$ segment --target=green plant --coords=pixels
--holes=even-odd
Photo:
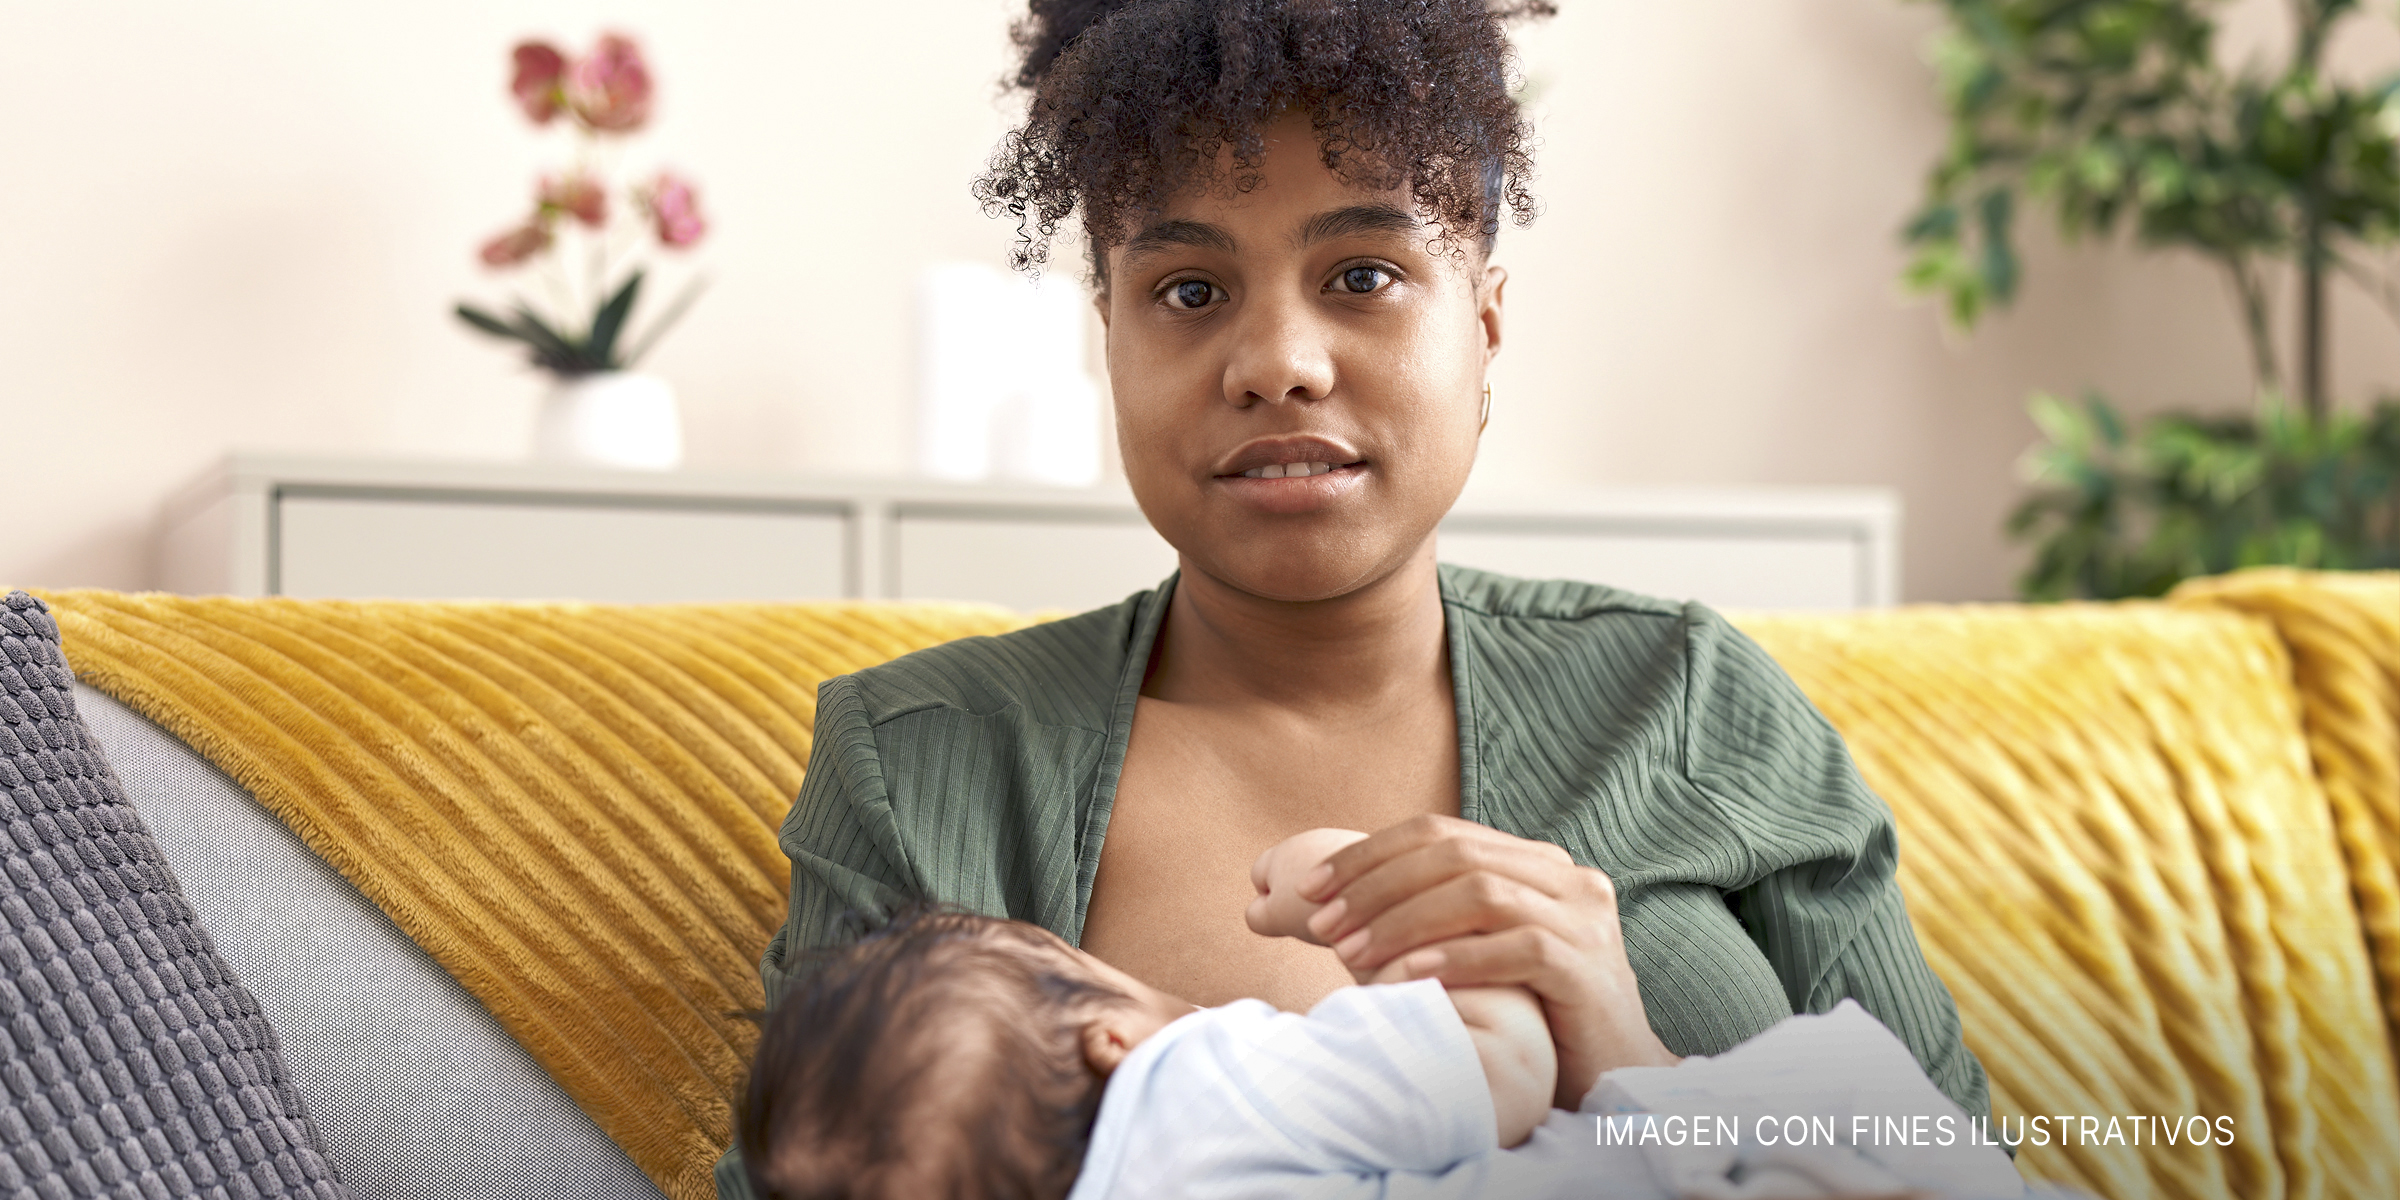
[[[2328,569],[2400,568],[2400,402],[2384,401],[2363,416],[2340,412],[2315,421],[2270,398],[2257,416],[2204,417],[2169,413],[2132,428],[2101,396],[2089,395],[2077,406],[2044,393],[2030,406],[2048,441],[2025,460],[2036,490],[2010,515],[2009,532],[2037,539],[2035,559],[2020,584],[2028,599],[2113,598],[2162,594],[2183,578],[2269,563]]]
[[[2130,234],[2143,246],[2191,250],[2222,268],[2232,288],[2250,351],[2256,416],[2218,419],[2169,414],[2131,431],[2098,396],[2080,410],[2037,396],[2034,414],[2050,440],[2030,460],[2045,485],[2010,518],[2010,531],[2036,541],[2036,558],[2022,585],[2029,596],[2151,594],[2187,574],[2270,561],[2342,567],[2390,562],[2400,537],[2388,515],[2391,434],[2393,405],[2359,419],[2334,414],[2326,388],[2328,286],[2337,275],[2354,279],[2400,318],[2400,293],[2376,261],[2400,229],[2400,74],[2364,85],[2340,81],[2324,71],[2326,48],[2337,27],[2360,12],[2359,0],[2288,0],[2292,37],[2281,62],[2235,69],[2219,61],[2215,15],[2224,0],[1938,0],[1951,19],[1933,54],[1952,133],[1903,236],[1913,252],[1904,278],[1915,289],[1940,294],[1960,327],[2014,298],[2021,274],[2013,230],[2022,209],[2044,205],[2068,237]],[[2297,277],[2292,372],[2276,353],[2273,274],[2286,264]]]
[[[2022,198],[2047,203],[2066,233],[2108,235],[2127,225],[2144,245],[2192,249],[2224,268],[2239,298],[2259,388],[2287,391],[2271,334],[2271,304],[2264,266],[2289,260],[2300,272],[2297,393],[2312,417],[2324,414],[2325,298],[2330,272],[2351,272],[2388,299],[2390,288],[2372,277],[2361,254],[2400,233],[2399,76],[2366,87],[2341,83],[2323,71],[2324,48],[2338,24],[2358,11],[2358,0],[2291,0],[2295,31],[2287,61],[2274,71],[2229,71],[2216,62],[2214,13],[2222,0],[1941,0],[1953,25],[1936,43],[1935,63],[1952,124],[1950,144],[1930,175],[1927,200],[1907,226],[1910,284],[1946,296],[1953,319],[1970,326],[1987,307],[2013,298],[2020,272],[2011,229]]]

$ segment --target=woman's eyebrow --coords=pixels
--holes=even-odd
[[[1178,219],[1159,222],[1146,227],[1124,244],[1122,266],[1129,268],[1148,255],[1173,247],[1184,247],[1206,249],[1229,254],[1235,252],[1236,244],[1231,235],[1219,227],[1202,222]]]
[[[1296,245],[1303,247],[1321,241],[1349,237],[1414,233],[1420,229],[1420,222],[1411,214],[1393,205],[1378,203],[1348,206],[1318,213],[1301,224],[1294,239]]]

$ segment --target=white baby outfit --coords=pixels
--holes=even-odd
[[[1795,1017],[1718,1059],[1687,1059],[1682,1067],[1611,1072],[1574,1113],[1558,1110],[1517,1149],[1497,1149],[1494,1111],[1473,1042],[1438,981],[1338,989],[1303,1017],[1249,999],[1180,1018],[1135,1048],[1111,1076],[1071,1200],[1654,1200],[1687,1195],[1760,1200],[1915,1190],[1979,1200],[2025,1194],[2011,1164],[1995,1147],[1892,1151],[1871,1146],[1765,1147],[1746,1137],[1743,1145],[1601,1144],[1601,1116],[1642,1113],[1739,1118],[1800,1113],[1840,1123],[1873,1109],[1904,1117],[1948,1115],[1963,1129],[1963,1114],[1925,1079],[1904,1045],[1852,1002],[1823,1017]]]

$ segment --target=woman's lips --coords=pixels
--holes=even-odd
[[[1318,462],[1272,465],[1239,474],[1215,476],[1213,481],[1235,501],[1262,512],[1276,514],[1298,514],[1326,508],[1362,485],[1369,465],[1362,461],[1344,464]],[[1283,473],[1270,478],[1265,472],[1278,470]]]

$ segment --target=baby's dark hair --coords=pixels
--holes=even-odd
[[[1063,970],[1054,939],[1032,926],[941,906],[910,909],[828,957],[768,1015],[737,1123],[737,1140],[757,1200],[896,1200],[919,1197],[965,1200],[1058,1200],[1074,1182],[1097,1114],[1104,1083],[1087,1067],[1080,1042],[1083,1019],[1100,1006],[1131,1002],[1123,993]]]
[[[1505,204],[1520,226],[1532,220],[1530,128],[1513,97],[1514,55],[1502,26],[1512,19],[1553,14],[1551,0],[1031,0],[1029,16],[1012,30],[1023,57],[1012,83],[1033,93],[1025,124],[1008,136],[974,189],[988,213],[1015,218],[1021,235],[1012,259],[1022,269],[1045,261],[1050,241],[1070,217],[1078,217],[1093,249],[1095,274],[1105,287],[1103,247],[1120,242],[1187,185],[1255,189],[1265,151],[1261,130],[1284,110],[1307,114],[1327,167],[1352,185],[1379,190],[1405,185],[1455,251],[1459,234],[1471,234],[1488,250]],[[1231,149],[1232,177],[1219,179],[1218,156]]]

